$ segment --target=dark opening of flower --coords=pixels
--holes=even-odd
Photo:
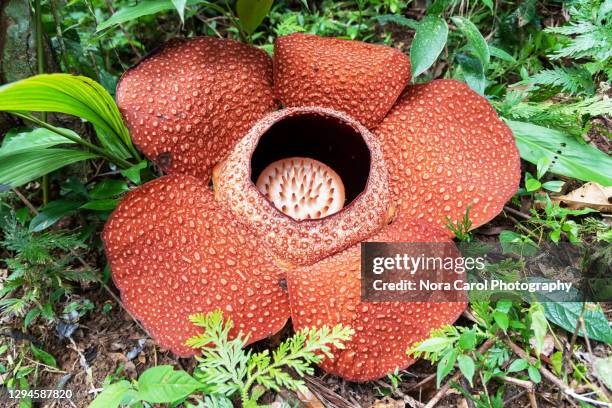
[[[470,205],[470,217],[474,228],[494,218],[517,189],[521,162],[511,133],[486,100],[458,81],[442,80],[409,87],[410,62],[400,51],[382,46],[297,34],[277,39],[273,61],[261,50],[234,41],[204,38],[172,42],[124,74],[117,91],[118,103],[135,143],[152,160],[157,160],[168,174],[129,193],[108,220],[103,237],[114,280],[128,309],[141,320],[158,342],[181,356],[195,353],[184,342],[197,331],[188,320],[188,315],[222,309],[253,342],[278,332],[290,317],[295,329],[341,323],[356,330],[345,350],[336,350],[334,361],[324,360],[321,367],[353,381],[375,379],[413,362],[405,353],[410,346],[428,337],[432,330],[453,322],[464,310],[466,302],[364,303],[360,297],[360,242],[452,242],[444,227],[445,219],[459,220]],[[287,108],[278,111],[277,99]],[[214,193],[208,187],[212,175]]]

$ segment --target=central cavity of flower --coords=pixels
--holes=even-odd
[[[341,216],[367,188],[372,160],[370,147],[366,141],[372,137],[367,130],[347,116],[337,112],[315,107],[305,107],[280,111],[269,116],[270,122],[263,122],[254,129],[262,133],[254,133],[253,149],[250,154],[249,173],[251,184],[247,187],[256,189],[256,193],[265,197],[272,207],[296,221],[317,221],[328,217]]]
[[[335,171],[328,166],[316,160],[302,157],[293,157],[276,161],[270,164],[262,171],[257,180],[256,185],[260,192],[266,196],[274,205],[277,209],[296,220],[313,219],[318,219],[334,214],[343,208],[345,201],[345,190],[341,179]]]

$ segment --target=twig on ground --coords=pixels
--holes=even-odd
[[[526,395],[528,395],[530,403],[532,408],[538,408],[537,400],[535,395],[535,391],[531,391]]]
[[[531,381],[522,380],[514,377],[504,376],[499,376],[497,377],[493,377],[504,381],[521,387],[525,389],[529,392],[531,392],[535,390],[535,384]]]
[[[539,370],[543,377],[544,377],[551,382],[562,391],[565,396],[571,397],[581,401],[596,405],[612,407],[612,403],[592,399],[580,394],[576,393],[572,388],[546,368],[540,364]],[[527,361],[533,366],[537,361],[537,358],[531,356],[506,336],[503,341],[516,354],[523,359]],[[600,391],[598,394],[603,395]]]
[[[412,391],[412,390],[420,388],[424,385],[428,383],[436,378],[436,374],[435,373],[426,377],[417,383],[413,385],[408,387],[406,390],[408,392]]]
[[[524,388],[524,389],[528,396],[530,403],[531,408],[538,408],[538,406],[535,394],[535,388],[536,388],[535,384],[531,381],[524,380],[518,379],[514,377],[504,376],[499,376],[497,377],[493,377],[505,382]]]
[[[314,393],[322,402],[326,401],[333,405],[332,406],[340,408],[358,408],[358,405],[356,405],[330,389],[327,385],[317,378],[306,375],[303,379],[312,387],[309,387],[310,391]]]
[[[529,215],[517,210],[513,208],[508,206],[504,206],[504,211],[506,211],[516,216],[525,220],[531,220],[531,218]]]

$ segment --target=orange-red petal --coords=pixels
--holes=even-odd
[[[466,307],[466,302],[361,302],[360,246],[356,245],[312,265],[288,272],[288,285],[290,296],[293,326],[297,330],[307,327],[335,326],[340,323],[353,329],[355,333],[344,350],[333,350],[334,359],[325,359],[320,366],[327,371],[353,381],[367,381],[382,377],[396,368],[404,369],[415,361],[405,354],[409,347],[428,338],[432,330],[454,322]],[[380,242],[451,242],[445,233],[433,226],[425,224],[414,224],[408,232],[404,225],[395,223],[386,227],[370,240]]]
[[[408,57],[399,50],[384,46],[297,33],[279,38],[275,41],[274,60],[274,86],[275,94],[285,107],[310,106],[318,106],[330,108],[347,113],[369,128],[376,126],[391,108],[410,79],[410,63]]]
[[[269,257],[250,233],[234,220],[232,216],[215,202],[212,193],[204,182],[190,176],[174,175],[160,178],[144,185],[129,193],[112,214],[104,230],[103,238],[114,281],[120,291],[125,306],[139,319],[158,343],[181,356],[193,355],[195,351],[185,345],[185,340],[198,332],[188,319],[190,315],[219,309],[234,321],[233,335],[240,331],[250,334],[249,343],[265,338],[281,329],[289,316],[288,297],[282,287],[284,274],[269,261]]]
[[[272,90],[272,62],[266,53],[251,46],[234,41],[205,37],[186,40],[173,40],[129,70],[124,74],[117,88],[117,102],[125,120],[133,141],[146,156],[157,163],[168,173],[183,173],[207,179],[211,176],[212,168],[249,129],[260,118],[277,107]]]
[[[375,131],[382,145],[389,172],[392,193],[399,204],[396,223],[408,223],[415,220],[445,225],[447,215],[453,222],[462,219],[470,205],[469,217],[474,228],[487,222],[501,211],[505,202],[516,192],[520,178],[520,159],[511,131],[499,117],[486,99],[474,92],[465,84],[452,80],[436,80],[427,84],[408,87],[385,119]]]

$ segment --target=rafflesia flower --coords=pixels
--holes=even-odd
[[[360,242],[452,242],[444,219],[460,220],[469,205],[473,228],[493,218],[516,190],[519,178],[519,157],[510,131],[486,100],[456,80],[438,80],[422,85],[410,85],[410,61],[400,50],[358,42],[295,34],[276,40],[273,62],[264,51],[235,41],[207,38],[172,41],[125,73],[117,88],[117,101],[135,144],[168,174],[129,192],[109,219],[103,237],[114,280],[126,306],[139,319],[159,344],[184,357],[196,353],[184,341],[198,331],[188,320],[188,315],[220,309],[236,323],[232,333],[247,332],[251,343],[279,332],[291,316],[294,329],[342,323],[356,332],[346,347],[322,363],[323,369],[352,380],[370,380],[413,363],[406,351],[409,346],[428,337],[431,330],[456,321],[466,303],[404,302],[363,303],[360,298]]]

